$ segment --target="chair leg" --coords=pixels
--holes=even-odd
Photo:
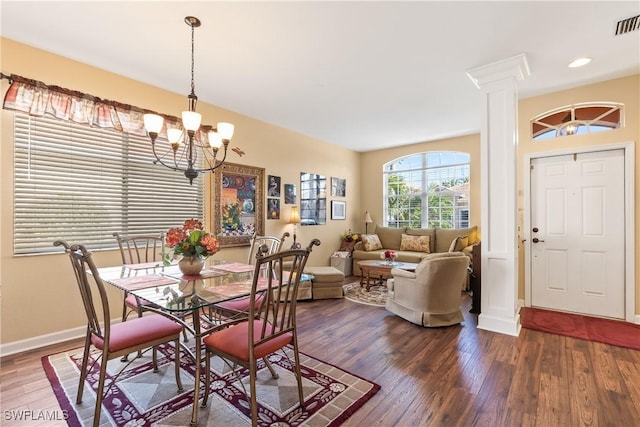
[[[159,372],[157,360],[157,348],[155,345],[152,349],[152,356],[153,368],[153,372],[155,373]]]
[[[300,406],[301,409],[304,409],[304,398],[303,393],[302,382],[300,358],[298,348],[297,338],[294,334],[293,344],[295,369],[296,378],[298,387],[298,391]]]
[[[184,390],[180,374],[180,342],[179,338],[174,341],[174,358],[175,368],[176,382],[178,387],[178,391],[181,392]]]
[[[87,367],[88,363],[89,351],[91,345],[90,340],[90,334],[91,333],[87,332],[83,354],[82,364],[81,368],[79,384],[78,387],[76,403],[78,404],[82,403],[83,392],[84,388],[84,384],[87,374]]]
[[[101,410],[102,408],[103,392],[108,358],[106,354],[103,352],[102,362],[100,368],[100,373],[99,378],[98,387],[96,391],[96,400],[94,414],[93,426],[98,427],[100,423]]]
[[[252,423],[252,427],[257,427],[257,404],[256,393],[257,365],[255,360],[252,360],[249,367],[250,373],[250,403]]]

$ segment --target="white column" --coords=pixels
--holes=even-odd
[[[470,70],[466,73],[481,91],[481,227],[482,253],[481,268],[482,274],[481,313],[478,319],[478,328],[505,334],[518,336],[521,328],[518,309],[517,230],[517,170],[516,166],[517,144],[517,80],[521,80],[529,76],[529,70],[525,54],[520,55]]]

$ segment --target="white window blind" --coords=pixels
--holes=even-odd
[[[93,128],[47,117],[36,117],[15,113],[14,222],[14,254],[31,254],[55,251],[52,242],[61,238],[72,243],[82,243],[90,249],[117,247],[113,233],[134,234],[158,233],[180,225],[188,218],[204,219],[203,178],[196,179],[192,186],[183,174],[154,164],[149,139],[106,129]]]

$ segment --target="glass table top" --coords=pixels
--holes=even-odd
[[[129,265],[101,268],[98,271],[103,282],[113,285],[155,305],[162,309],[175,312],[192,311],[198,308],[212,305],[227,300],[250,295],[255,271],[254,265],[209,259],[200,275],[192,276],[184,276],[180,271],[177,265],[163,266],[161,262]],[[258,291],[267,289],[269,273],[265,268],[258,272]],[[304,273],[301,277],[301,283],[311,281],[313,276]],[[284,279],[289,279],[286,273]]]

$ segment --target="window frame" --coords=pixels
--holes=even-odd
[[[383,189],[384,225],[390,227],[432,228],[436,227],[449,228],[464,228],[469,226],[470,210],[470,192],[471,158],[470,153],[458,151],[447,151],[441,150],[410,154],[393,160],[383,165]],[[412,175],[417,178],[410,181],[420,183],[403,196],[420,199],[413,199],[406,208],[398,206],[393,209],[403,209],[408,212],[408,219],[399,219],[400,212],[392,214],[390,203],[391,197],[389,185],[391,175]],[[455,184],[448,187],[439,185],[431,186],[437,182],[450,181]],[[414,162],[413,167],[393,168],[405,161],[409,163]],[[442,202],[446,199],[446,192],[453,203],[449,206],[442,206]],[[452,209],[452,214],[443,219],[443,209]],[[417,218],[411,218],[412,210],[420,212],[419,224]],[[465,161],[442,162],[448,158],[461,159]],[[430,163],[428,158],[438,156],[438,162]],[[433,211],[439,214],[437,220],[433,218]],[[458,177],[461,172],[455,172],[456,169],[467,172]],[[436,196],[438,205],[429,202],[434,200]],[[442,172],[438,178],[433,173]],[[464,197],[464,203],[457,204]],[[446,179],[445,174],[449,175],[450,179]],[[395,214],[398,219],[392,219]],[[408,185],[411,183],[403,182]]]

